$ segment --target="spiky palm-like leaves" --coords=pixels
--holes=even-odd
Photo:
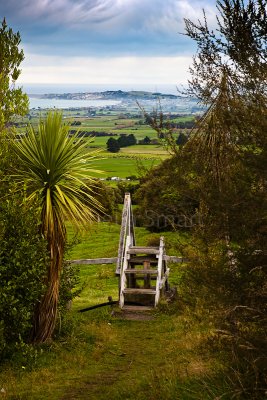
[[[93,195],[93,187],[88,187],[89,174],[92,170],[89,165],[94,157],[86,148],[86,143],[75,135],[69,137],[69,127],[62,125],[62,115],[56,112],[48,114],[46,120],[40,122],[37,134],[30,126],[28,134],[15,143],[15,150],[20,160],[20,168],[16,177],[26,184],[27,199],[30,201],[37,197],[41,209],[40,220],[40,228],[41,232],[47,240],[50,259],[47,276],[47,290],[36,311],[32,337],[32,341],[37,343],[44,342],[52,336],[56,324],[60,277],[66,240],[66,232],[65,221],[68,220],[76,224],[83,224],[94,219],[97,205]],[[83,185],[86,178],[87,186]]]

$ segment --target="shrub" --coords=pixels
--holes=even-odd
[[[24,205],[19,206],[18,195],[15,195],[7,201],[2,202],[0,208],[0,279],[1,283],[0,292],[0,353],[1,359],[10,354],[10,349],[16,347],[16,344],[28,341],[32,325],[32,319],[34,310],[43,293],[44,287],[44,277],[46,272],[47,262],[47,256],[46,243],[39,233],[37,215],[33,208],[28,208]]]

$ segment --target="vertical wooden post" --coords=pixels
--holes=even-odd
[[[128,264],[128,260],[126,256],[128,248],[129,248],[131,239],[130,238],[128,235],[126,239],[125,252],[125,256],[123,262],[123,266],[120,272],[120,297],[119,295],[120,308],[123,308],[124,304],[124,289],[126,288],[127,284],[127,280],[126,276],[125,271],[127,268]]]
[[[151,278],[150,274],[146,274],[148,275],[144,275],[144,288],[149,289],[151,288]],[[143,265],[144,267],[144,269],[150,269],[150,262],[148,261],[144,261]]]
[[[160,297],[160,288],[162,277],[163,258],[164,246],[164,238],[162,237],[160,237],[160,242],[158,260],[158,271],[156,285],[155,303],[155,307],[156,307],[159,301]]]
[[[119,274],[123,264],[123,260],[125,248],[125,244],[127,233],[128,235],[127,228],[127,227],[129,223],[129,214],[130,198],[130,194],[126,192],[124,200],[124,205],[123,209],[122,216],[121,226],[119,243],[118,256],[117,262],[116,273]]]

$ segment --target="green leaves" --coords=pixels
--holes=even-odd
[[[21,338],[21,340],[28,341],[34,309],[38,301],[40,301],[45,288],[44,283],[48,260],[46,244],[43,238],[40,236],[38,223],[37,212],[32,208],[19,204],[21,193],[16,194],[8,201],[2,199],[0,210],[0,318],[0,360],[8,352],[10,347]]]
[[[22,89],[14,87],[14,83],[18,78],[21,71],[19,67],[24,58],[23,50],[19,49],[20,41],[21,41],[19,32],[17,33],[13,33],[12,29],[8,29],[4,18],[0,27],[0,96],[1,100],[0,105],[0,130],[2,130],[7,122],[15,115],[24,115],[27,113],[29,104],[27,95],[22,93]]]
[[[76,135],[69,136],[69,127],[62,125],[62,115],[59,113],[49,113],[45,121],[40,121],[38,132],[37,134],[30,126],[26,136],[21,137],[21,140],[14,143],[15,151],[20,159],[21,163],[21,171],[17,174],[16,178],[26,182],[28,195],[28,199],[38,198],[42,205],[44,219],[43,223],[46,229],[53,229],[55,218],[63,224],[65,218],[77,224],[87,222],[95,218],[95,214],[90,208],[90,204],[95,207],[97,205],[101,208],[95,201],[93,197],[94,188],[94,181],[90,177],[90,172],[97,172],[88,166],[95,156],[93,152],[89,152],[84,141]],[[85,191],[84,183],[85,179],[88,182]],[[85,208],[85,199],[87,205]]]

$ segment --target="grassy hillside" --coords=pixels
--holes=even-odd
[[[80,267],[82,292],[74,302],[66,324],[63,320],[60,328],[61,336],[55,341],[34,350],[25,348],[24,354],[16,354],[15,364],[6,364],[0,371],[0,399],[40,400],[103,399],[115,400],[124,399],[147,400],[164,399],[194,399],[199,400],[214,399],[222,390],[224,382],[219,382],[221,367],[221,362],[210,354],[202,345],[209,332],[213,329],[208,320],[189,315],[179,301],[169,305],[163,300],[158,309],[153,312],[150,320],[124,320],[118,310],[107,307],[80,314],[76,312],[81,308],[107,300],[107,296],[112,295],[115,300],[118,292],[117,279],[114,274],[115,265],[105,266],[84,266]],[[92,226],[81,238],[81,242],[73,248],[70,254],[71,259],[105,256],[116,256],[120,226],[115,224],[101,223]],[[185,240],[184,236],[165,233],[169,254],[175,254],[175,244],[177,240]],[[141,228],[136,228],[137,244],[145,244],[156,236]],[[177,264],[171,266],[171,283],[179,286],[180,268]],[[69,228],[69,238],[73,237],[74,232]]]

